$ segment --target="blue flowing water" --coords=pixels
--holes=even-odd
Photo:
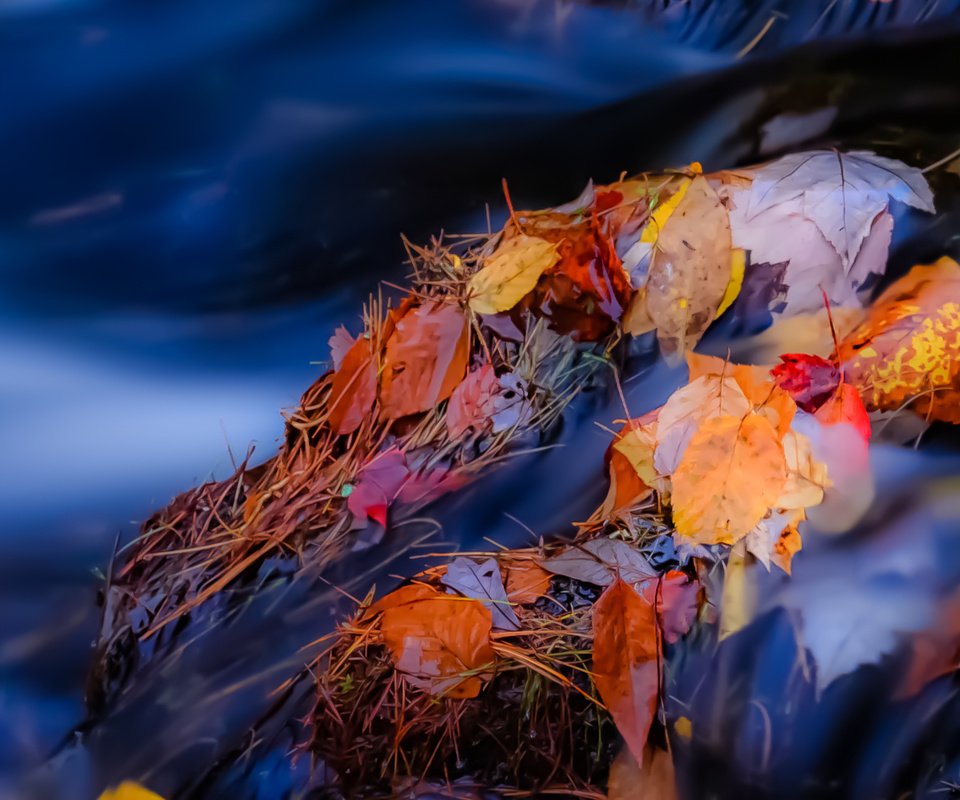
[[[404,2],[106,2],[11,0],[0,5],[0,277],[0,436],[6,464],[0,484],[0,796],[49,755],[63,735],[83,717],[82,682],[97,624],[94,589],[117,539],[129,540],[141,520],[179,491],[211,476],[225,477],[254,442],[261,458],[271,454],[282,428],[279,415],[321,371],[332,327],[353,318],[376,281],[403,277],[400,232],[421,241],[439,229],[464,230],[485,226],[485,204],[502,220],[499,181],[506,176],[517,205],[549,205],[575,196],[587,179],[700,159],[709,169],[747,161],[786,147],[822,142],[879,147],[894,142],[906,160],[939,158],[959,143],[960,93],[955,55],[960,36],[959,3],[942,0],[750,2]],[[892,269],[956,248],[957,201],[946,185],[938,219],[898,222]],[[556,525],[577,515],[549,497],[525,515]],[[89,796],[96,765],[71,776],[75,797]],[[815,125],[769,124],[783,112],[820,114]],[[97,755],[120,772],[130,763],[116,744]],[[647,403],[670,389],[657,381],[641,390]],[[559,459],[538,469],[538,480],[563,468]],[[497,488],[506,507],[510,486]]]

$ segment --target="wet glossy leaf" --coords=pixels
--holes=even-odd
[[[471,280],[469,290],[469,305],[476,312],[482,314],[493,314],[511,309],[526,295],[534,289],[543,272],[554,265],[558,260],[557,244],[538,237],[521,234],[504,241]]]
[[[786,463],[777,432],[767,419],[756,414],[750,414],[743,418],[723,417],[705,420],[692,438],[672,479],[674,521],[679,534],[697,543],[706,544],[721,543],[732,544],[746,535],[768,512],[780,496],[786,481]]]
[[[412,684],[433,694],[464,698],[474,697],[479,693],[486,676],[486,669],[492,666],[495,656],[489,641],[492,624],[491,612],[478,601],[444,594],[424,584],[412,584],[386,596],[370,613],[381,612],[380,633],[393,658],[396,668]]]
[[[495,559],[489,558],[479,563],[466,557],[456,557],[450,563],[445,574],[441,579],[441,583],[467,597],[478,600],[491,611],[493,627],[506,630],[515,630],[519,628],[519,621],[507,597],[498,565]]]
[[[659,688],[659,663],[660,646],[655,607],[619,578],[606,589],[593,608],[593,654],[592,671],[598,692],[635,759],[641,764],[649,732],[655,714]]]
[[[464,376],[469,356],[469,331],[466,318],[460,309],[453,305],[436,303],[418,306],[410,309],[397,321],[395,330],[387,342],[384,368],[381,383],[381,418],[390,420],[432,409],[439,402],[449,397]]]

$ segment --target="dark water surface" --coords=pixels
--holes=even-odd
[[[575,196],[587,180],[696,160],[716,169],[813,143],[869,147],[923,166],[960,146],[960,3],[943,0],[575,3],[509,0],[478,2],[83,2],[79,0],[12,0],[0,4],[0,277],[0,440],[5,455],[0,497],[0,798],[21,796],[21,777],[45,761],[83,716],[82,685],[97,622],[93,594],[117,537],[129,539],[139,521],[177,492],[211,476],[225,477],[254,441],[262,458],[272,453],[282,428],[279,415],[322,370],[327,338],[337,323],[356,319],[362,299],[380,280],[403,277],[401,231],[416,242],[442,229],[460,231],[484,227],[487,202],[495,225],[504,217],[498,182],[506,176],[519,206],[555,204]],[[250,612],[250,627],[228,632],[144,678],[112,718],[102,721],[81,748],[67,748],[45,773],[38,796],[90,797],[119,777],[148,777],[164,792],[180,789],[262,709],[264,689],[291,672],[299,646],[335,620],[335,597],[300,596],[295,586]],[[543,534],[561,530],[593,505],[597,476],[572,469],[570,457],[556,452],[489,481],[439,513],[447,540],[467,544],[487,534],[509,545],[527,534],[501,517],[507,509]],[[955,174],[932,174],[940,215],[898,219],[890,270],[957,250],[960,214]],[[568,425],[561,440],[586,463],[597,463],[605,441],[588,422],[617,414],[603,405],[584,410],[582,426]],[[657,369],[630,385],[632,408],[653,408],[680,378]],[[346,584],[378,565],[355,559],[336,577]],[[953,466],[920,461],[910,474],[949,474]],[[800,757],[782,769],[790,776],[812,767]],[[211,652],[235,655],[230,665],[211,662]],[[260,796],[272,797],[280,784],[265,780]]]

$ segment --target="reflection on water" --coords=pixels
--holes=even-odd
[[[5,377],[0,393],[0,435],[8,465],[0,489],[5,557],[0,564],[0,714],[14,724],[0,726],[0,797],[18,773],[42,760],[81,714],[81,680],[95,626],[93,568],[104,565],[116,539],[178,490],[231,468],[227,443],[239,459],[254,440],[265,457],[281,430],[277,409],[291,404],[319,371],[333,325],[352,318],[377,279],[402,276],[400,231],[420,240],[439,229],[464,230],[485,225],[484,202],[500,220],[499,179],[506,175],[518,205],[551,204],[576,195],[588,178],[697,159],[718,168],[809,139],[895,149],[907,161],[933,161],[956,146],[960,113],[955,67],[958,3],[928,0],[880,2],[568,2],[408,3],[174,2],[155,7],[18,0],[0,7],[0,94],[10,112],[0,122],[0,153],[7,190],[0,194],[0,349]],[[255,712],[257,698],[228,703],[221,691],[264,658],[256,648],[225,673],[207,664],[208,684],[183,681],[219,641],[164,674],[145,677],[140,694],[59,777],[81,798],[102,775],[122,775],[165,748],[173,762],[152,765],[171,785],[211,754],[202,743],[226,739],[238,720]],[[561,530],[580,510],[555,497],[574,497],[587,510],[596,476],[571,470],[569,457],[544,456],[517,478],[495,476],[476,490],[499,499],[495,508],[473,493],[448,512],[447,538],[460,543],[488,535],[508,543],[526,535],[498,514],[505,507],[541,532]],[[894,269],[955,247],[957,205],[947,186],[937,183],[940,218],[898,222]],[[618,413],[595,407],[563,440],[589,463],[605,441],[588,423]],[[629,386],[637,412],[658,404],[679,380],[658,370]],[[292,615],[284,644],[269,623],[245,632],[276,636],[274,668],[317,619]],[[152,705],[164,710],[154,751],[143,751],[138,714]],[[372,565],[345,564],[343,581]],[[203,700],[211,711],[202,717],[185,711]]]

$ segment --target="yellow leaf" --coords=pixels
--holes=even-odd
[[[635,292],[628,305],[620,322],[622,330],[626,333],[636,336],[655,330],[656,326],[649,314],[646,305],[646,288],[644,287]]]
[[[688,718],[684,716],[680,716],[674,724],[674,729],[677,735],[683,739],[688,740],[692,737],[692,721]]]
[[[161,796],[143,787],[138,783],[131,781],[124,781],[119,786],[114,789],[107,789],[100,795],[99,800],[164,800]]]
[[[482,314],[493,314],[510,309],[535,287],[543,272],[556,264],[558,257],[557,245],[537,237],[521,234],[503,242],[470,281],[469,305],[476,312]]]
[[[704,177],[698,176],[692,180],[683,198],[664,226],[657,240],[646,285],[646,308],[657,329],[661,351],[669,363],[678,363],[685,351],[692,348],[715,317],[730,279],[731,234],[728,214],[715,191]]]
[[[733,544],[749,533],[778,500],[786,482],[786,467],[784,454],[777,432],[765,417],[749,414],[741,419],[729,416],[705,420],[692,438],[672,479],[673,518],[678,534],[701,544]]]
[[[727,563],[722,596],[721,615],[719,637],[721,641],[740,630],[752,621],[756,611],[756,591],[748,572],[750,566],[744,542],[740,542],[731,549]]]
[[[740,293],[742,286],[745,273],[746,259],[746,255],[745,250],[738,248],[733,248],[731,252],[731,272],[729,281],[719,307],[714,318],[719,318],[732,304]]]
[[[656,432],[657,444],[654,456],[654,466],[660,475],[670,475],[677,469],[692,438],[704,420],[717,417],[730,416],[741,418],[750,411],[750,404],[734,378],[717,375],[708,375],[697,378],[673,393],[659,412]]]
[[[629,426],[621,438],[615,441],[613,448],[625,456],[640,478],[648,486],[654,487],[660,480],[660,476],[653,466],[654,452],[656,441],[656,422],[634,428]]]
[[[675,191],[664,201],[655,206],[646,225],[642,231],[640,241],[651,244],[656,242],[666,222],[674,212],[690,186],[692,179],[684,178]]]
[[[782,438],[782,443],[787,471],[787,478],[782,491],[775,504],[777,508],[790,510],[802,509],[822,503],[824,489],[831,485],[828,478],[826,465],[814,458],[810,440],[806,436],[789,429]]]

